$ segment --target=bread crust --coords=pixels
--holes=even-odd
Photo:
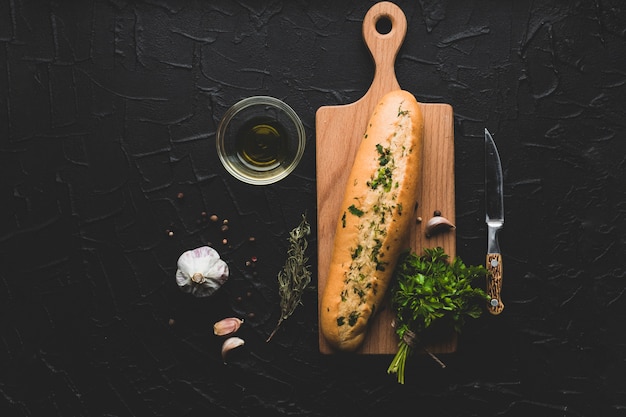
[[[394,268],[400,254],[406,247],[406,238],[413,219],[421,173],[424,122],[419,104],[411,93],[403,90],[395,90],[385,95],[375,107],[356,155],[346,186],[337,224],[332,256],[325,286],[320,303],[320,328],[323,335],[333,349],[343,351],[356,351],[364,341],[371,319],[383,301],[392,278]]]

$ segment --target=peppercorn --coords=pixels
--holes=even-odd
[[[433,214],[436,217],[438,217],[442,215],[441,211],[439,210],[435,210]]]

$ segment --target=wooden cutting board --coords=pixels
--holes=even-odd
[[[406,35],[407,23],[404,13],[394,3],[382,2],[374,5],[367,13],[363,22],[363,38],[372,55],[375,66],[375,74],[372,84],[364,96],[353,104],[321,107],[316,113],[316,155],[318,222],[318,300],[321,298],[326,281],[333,247],[334,236],[347,179],[354,161],[355,154],[373,109],[382,96],[388,92],[400,88],[395,75],[395,59]],[[420,254],[424,248],[442,246],[451,257],[456,256],[456,236],[455,231],[426,238],[423,228],[436,209],[451,221],[455,223],[454,141],[452,108],[449,104],[420,103],[425,121],[422,182],[419,186],[419,204],[416,214],[416,220],[409,234],[410,247]],[[374,318],[366,340],[357,353],[366,354],[393,354],[397,352],[398,339],[391,325],[394,316],[388,302]],[[456,337],[449,337],[427,346],[432,353],[449,353],[456,350]],[[320,352],[330,354],[332,350],[320,332],[319,339]],[[391,25],[391,31],[379,34],[376,25],[385,21]]]

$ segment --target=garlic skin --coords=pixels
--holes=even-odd
[[[244,340],[238,337],[230,337],[224,341],[222,345],[221,355],[224,362],[225,364],[226,362],[226,358],[228,354],[231,350],[241,346],[245,344]]]
[[[177,264],[176,281],[181,290],[197,297],[207,297],[211,295],[221,287],[227,280],[229,276],[229,268],[225,261],[223,261],[217,251],[208,246],[203,246],[195,249],[184,252],[179,258]]]
[[[229,317],[231,318],[226,318],[219,321],[214,324],[213,328],[215,336],[228,336],[235,333],[240,327],[242,323],[243,325],[244,320],[233,317]]]

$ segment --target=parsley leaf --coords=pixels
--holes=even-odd
[[[354,205],[349,206],[348,209],[350,213],[358,217],[359,217],[363,216],[364,212],[353,204]]]

